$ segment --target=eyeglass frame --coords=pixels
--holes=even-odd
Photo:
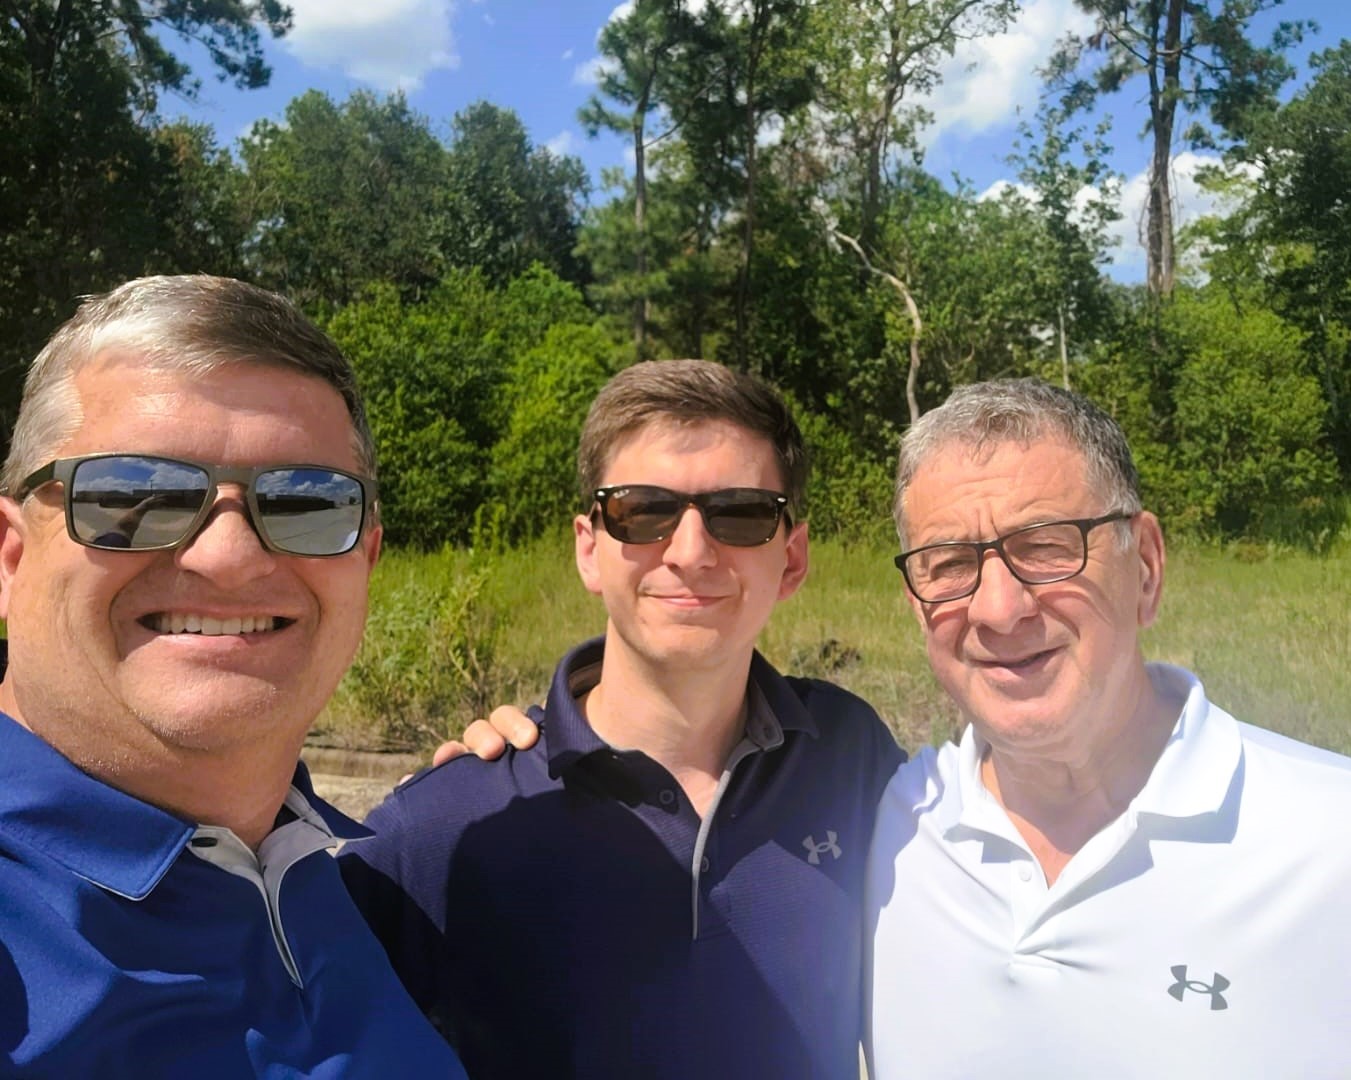
[[[907,587],[921,604],[939,604],[967,598],[979,589],[986,551],[994,550],[1010,574],[1023,585],[1031,587],[1058,583],[1077,577],[1087,567],[1090,532],[1101,525],[1135,518],[1141,511],[1120,511],[1101,516],[1076,519],[1059,519],[1028,524],[989,541],[947,541],[925,545],[902,552],[893,557],[893,563],[903,576]],[[1068,573],[1037,581],[1028,581],[1014,568],[1008,557],[1004,546],[1007,541],[1024,533],[1045,527],[1071,525],[1080,531],[1082,543],[1082,557],[1078,568]],[[954,547],[976,549],[976,570],[974,582],[968,590],[939,600],[925,600],[917,591],[905,564],[913,555],[936,549]]]
[[[592,520],[598,514],[608,533],[615,535],[605,511],[605,501],[616,490],[646,488],[667,492],[678,500],[678,507],[670,531],[646,541],[627,541],[615,536],[621,543],[641,545],[665,542],[679,527],[680,519],[691,505],[698,509],[703,526],[714,540],[732,547],[759,548],[771,542],[782,524],[787,531],[792,529],[792,521],[787,496],[772,489],[749,487],[730,487],[695,493],[680,492],[662,485],[646,484],[615,484],[598,487],[592,493]],[[773,528],[765,539],[752,544],[738,545],[719,539],[709,525],[707,499],[729,491],[752,491],[771,497],[776,513]]]
[[[185,545],[197,536],[218,499],[220,483],[237,484],[243,488],[248,521],[263,547],[274,554],[300,558],[334,558],[348,554],[358,546],[368,520],[375,514],[378,491],[376,481],[345,469],[314,463],[271,464],[263,466],[227,467],[159,454],[125,451],[111,451],[54,459],[30,474],[21,481],[13,496],[20,503],[48,483],[60,481],[67,535],[73,542],[95,550],[135,553],[174,550]],[[180,538],[170,543],[131,547],[101,545],[83,539],[76,533],[71,483],[76,469],[85,462],[111,458],[138,458],[183,465],[202,470],[206,474],[207,486],[202,506],[197,510]],[[301,469],[331,472],[357,482],[362,495],[361,517],[350,546],[339,552],[312,554],[299,553],[277,546],[259,524],[263,516],[257,502],[256,481],[262,474]]]

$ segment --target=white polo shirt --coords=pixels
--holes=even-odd
[[[1351,760],[1239,722],[1207,701],[1200,682],[1183,669],[1150,664],[1154,684],[1187,699],[1176,728],[1145,786],[1124,813],[1075,854],[1051,888],[1021,837],[978,778],[984,744],[969,727],[960,745],[926,750],[899,769],[881,800],[869,868],[868,903],[874,940],[868,1009],[871,1080],[995,1077],[1308,1080],[1351,1077]]]

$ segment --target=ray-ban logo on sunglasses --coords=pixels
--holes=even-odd
[[[613,538],[627,544],[648,544],[665,540],[675,532],[686,509],[692,505],[699,510],[707,530],[714,539],[731,546],[750,547],[766,544],[776,535],[781,518],[790,525],[786,496],[768,489],[742,487],[695,493],[684,493],[653,485],[612,485],[594,490],[594,500],[606,530]]]
[[[327,466],[302,464],[231,468],[151,455],[108,453],[53,460],[27,477],[15,495],[20,500],[50,482],[62,483],[68,536],[81,545],[108,550],[165,550],[190,541],[209,515],[219,483],[243,485],[249,517],[264,547],[279,553],[312,557],[338,556],[355,548],[374,495],[374,481]]]

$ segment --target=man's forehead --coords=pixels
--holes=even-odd
[[[1030,439],[984,439],[979,441],[954,438],[935,447],[917,467],[905,492],[904,507],[908,532],[969,525],[971,516],[993,514],[999,527],[1016,527],[1036,520],[1086,512],[1093,495],[1088,481],[1086,460],[1081,450],[1059,436],[1051,435]],[[980,531],[988,530],[990,522],[984,522]]]

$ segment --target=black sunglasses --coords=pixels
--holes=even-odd
[[[684,493],[653,485],[617,485],[595,489],[594,499],[607,532],[622,543],[649,544],[664,540],[674,532],[685,509],[692,505],[699,509],[708,532],[715,540],[732,546],[751,547],[766,544],[775,536],[781,517],[791,525],[785,496],[775,491],[756,488],[731,488],[699,493]]]
[[[310,557],[342,556],[356,546],[376,491],[372,480],[320,465],[289,465],[248,468],[227,468],[170,458],[138,454],[106,453],[53,460],[27,477],[15,495],[20,500],[52,480],[63,483],[67,532],[74,542],[99,549],[144,551],[172,549],[190,540],[209,515],[220,482],[244,486],[250,520],[264,547],[273,552]]]

